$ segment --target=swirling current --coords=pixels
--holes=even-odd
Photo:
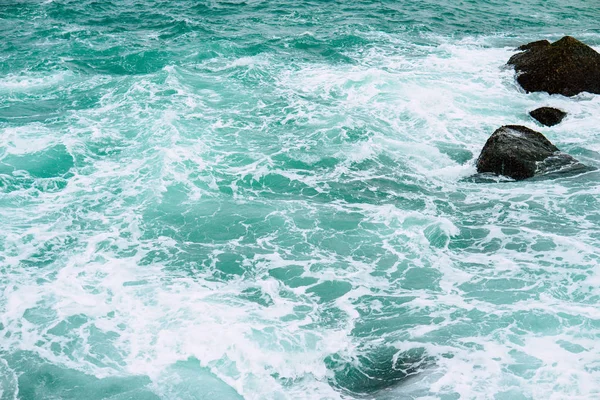
[[[600,96],[584,93],[574,97],[523,92],[506,62],[519,44],[571,35],[600,50],[600,4],[596,1],[519,0],[243,1],[197,0],[0,0],[0,399],[428,399],[599,399],[600,393],[600,172],[522,181],[472,179],[477,156],[489,135],[503,124],[522,124],[543,132],[556,145],[589,166],[600,168]],[[568,111],[567,120],[552,128],[539,127],[526,113],[545,104]]]

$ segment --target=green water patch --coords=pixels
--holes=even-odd
[[[539,293],[543,290],[544,286],[542,283],[538,285],[532,285],[530,282],[518,279],[483,279],[476,281],[466,282],[459,286],[460,289],[465,291],[466,298],[474,298],[478,300],[500,305],[503,304],[512,304],[520,301],[535,300],[539,298]]]
[[[224,243],[231,240],[242,239],[242,244],[255,243],[256,239],[267,235],[277,228],[282,226],[279,221],[268,216],[274,209],[265,203],[238,203],[228,200],[208,199],[195,203],[187,203],[185,212],[181,212],[169,205],[173,202],[181,202],[180,192],[174,191],[172,198],[166,197],[164,202],[157,207],[145,213],[143,218],[148,224],[144,237],[168,236],[180,241],[189,241],[195,243]]]
[[[46,325],[55,320],[57,316],[55,310],[42,307],[35,307],[33,308],[28,308],[23,314],[23,319],[33,324],[38,325]]]
[[[464,145],[454,143],[440,142],[435,144],[439,151],[447,156],[457,163],[462,165],[473,159],[474,155],[470,150],[466,149]]]
[[[272,159],[276,164],[278,166],[285,170],[299,170],[304,171],[307,175],[321,172],[332,171],[340,164],[341,160],[337,158],[328,156],[319,158],[319,159],[313,161],[303,160],[292,154],[288,153],[281,153],[273,156]]]
[[[439,291],[439,281],[441,277],[441,273],[436,268],[422,267],[414,267],[408,269],[404,272],[402,278],[398,281],[401,287],[406,290],[420,290]]]
[[[7,122],[21,124],[25,124],[37,122],[43,122],[50,119],[55,118],[63,114],[64,110],[61,109],[63,105],[61,101],[56,99],[32,99],[34,100],[26,101],[12,102],[10,104],[0,108],[0,122]]]
[[[72,178],[72,170],[75,165],[75,160],[64,145],[60,144],[37,152],[22,154],[8,154],[0,159],[0,192],[9,193],[23,190],[27,191],[33,189],[35,190],[29,192],[29,196],[35,197],[41,192],[49,193],[61,191],[67,186],[69,178]],[[11,200],[7,197],[6,202]]]
[[[297,265],[292,266],[274,268],[269,270],[269,275],[277,279],[286,285],[291,288],[295,288],[312,285],[318,282],[318,279],[313,277],[308,276],[304,276],[305,270],[303,266]]]
[[[332,301],[337,299],[341,297],[347,293],[352,289],[352,285],[348,282],[342,281],[324,281],[307,289],[307,293],[314,294],[320,303]]]
[[[151,380],[145,376],[119,376],[100,378],[46,361],[33,353],[24,351],[18,351],[4,357],[8,365],[18,376],[18,398],[24,400],[55,399],[66,399],[78,400],[82,399],[97,400],[111,399],[118,400],[157,400],[161,398],[150,390]]]
[[[400,385],[411,376],[416,374],[425,367],[428,362],[424,349],[416,348],[409,351],[400,352],[397,348],[384,346],[376,349],[370,349],[357,356],[348,357],[336,354],[326,357],[325,362],[327,368],[333,372],[333,377],[330,381],[331,385],[345,394],[351,396],[372,396],[385,389]]]
[[[255,287],[243,289],[239,297],[242,299],[258,304],[264,307],[273,306],[274,302],[272,298],[269,294],[262,291],[261,288]]]
[[[175,398],[183,400],[243,400],[243,397],[237,393],[235,389],[228,385],[214,374],[209,368],[203,367],[198,359],[192,357],[183,361],[179,361],[167,368],[162,375],[158,378],[161,388],[160,393],[162,398]],[[235,364],[227,369],[234,369],[229,372],[233,375],[240,374],[235,369]]]
[[[47,331],[48,334],[58,336],[65,336],[69,334],[73,331],[78,329],[88,322],[88,318],[83,314],[76,314],[68,317],[60,321]]]
[[[0,174],[15,175],[16,173],[23,172],[34,178],[51,178],[65,176],[74,165],[74,160],[72,156],[64,145],[57,145],[50,148],[34,153],[20,154],[9,154],[3,157],[0,161]]]
[[[416,326],[420,326],[433,325],[442,322],[443,318],[437,317],[433,317],[425,313],[415,312],[410,303],[416,298],[413,296],[401,296],[390,294],[385,295],[372,295],[362,296],[352,302],[361,317],[356,319],[351,333],[352,337],[366,341],[376,338],[386,338],[386,341],[394,340],[405,340],[409,338],[408,330]]]
[[[21,244],[30,246],[33,249],[28,257],[20,262],[20,267],[41,268],[46,267],[50,265],[63,257],[65,253],[72,251],[76,247],[79,242],[77,237],[74,235],[58,235],[45,241],[38,242],[33,235],[26,235],[21,240]]]
[[[30,177],[18,176],[0,175],[0,193],[9,193],[23,190],[28,191],[28,189],[35,189],[35,191],[27,193],[27,196],[36,197],[40,191],[48,193],[57,192],[64,189],[68,183],[68,179],[61,178],[35,179]],[[0,200],[0,204],[10,206],[12,202],[13,205],[18,203],[19,199],[4,199]]]
[[[443,248],[447,247],[451,239],[451,235],[445,227],[439,224],[431,224],[422,232],[432,246],[439,248]]]
[[[343,49],[338,46],[335,46],[335,42],[331,43],[326,40],[320,39],[308,34],[304,34],[293,38],[286,43],[289,48],[295,50],[291,55],[298,60],[313,61],[317,60],[322,62],[352,64],[354,60],[343,52]]]
[[[133,52],[129,47],[128,49],[117,47],[95,54],[89,55],[91,49],[84,50],[85,56],[69,62],[69,66],[74,70],[81,73],[94,74],[123,75],[128,75],[147,74],[159,71],[171,63],[174,56],[173,52],[150,49],[145,49],[141,48]]]

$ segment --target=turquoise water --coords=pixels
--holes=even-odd
[[[480,182],[472,179],[475,159],[489,135],[502,124],[523,124],[543,132],[556,145],[588,165],[600,168],[600,95],[582,94],[574,98],[523,93],[504,64],[520,43],[570,34],[600,50],[600,3],[593,1],[375,1],[353,2],[329,1],[32,1],[0,0],[0,399],[498,399],[591,399],[600,397],[600,171],[551,180]],[[569,111],[566,121],[552,129],[536,126],[526,112],[546,104]]]

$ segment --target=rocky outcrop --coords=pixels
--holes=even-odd
[[[547,40],[539,40],[541,41],[537,41],[526,44],[519,47],[518,46],[518,50],[524,51],[527,50],[537,47],[543,47],[551,45],[551,44],[552,43]]]
[[[482,173],[491,173],[510,177],[516,180],[520,180],[547,173],[554,172],[567,168],[573,168],[584,167],[572,157],[562,152],[540,133],[523,126],[507,125],[496,130],[487,141],[477,161],[477,172]]]
[[[590,47],[574,38],[569,36],[565,37],[553,43],[544,40],[530,43],[519,48],[520,52],[511,57],[507,64],[514,66],[517,73],[517,82],[528,92],[547,92],[551,94],[561,94],[567,96],[573,96],[582,92],[587,92],[600,94],[600,54]]]
[[[548,126],[553,126],[559,124],[563,120],[567,113],[559,109],[554,108],[550,107],[542,107],[537,109],[530,112],[530,116],[532,117],[543,125]]]

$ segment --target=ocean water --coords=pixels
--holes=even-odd
[[[418,399],[600,399],[600,172],[519,182],[473,179],[475,159],[489,135],[503,124],[522,124],[543,132],[556,145],[589,166],[600,168],[600,96],[583,93],[573,98],[524,93],[505,64],[518,44],[573,35],[600,51],[600,2],[580,0],[303,1],[0,0],[0,399]],[[526,112],[546,104],[569,112],[566,121],[552,128],[539,127]]]

